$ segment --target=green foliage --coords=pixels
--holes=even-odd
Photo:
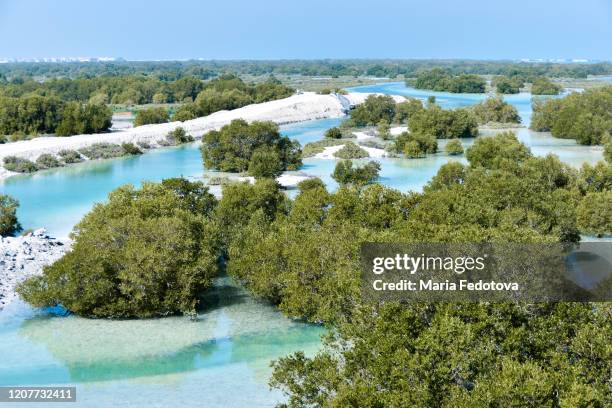
[[[411,132],[434,136],[436,139],[445,138],[451,138],[474,137],[478,135],[478,126],[477,121],[473,114],[467,109],[444,110],[437,105],[431,105],[426,108],[415,113],[409,121],[408,126]]]
[[[362,104],[359,105],[349,113],[350,117],[348,121],[350,125],[359,127],[371,125],[377,125],[382,119],[390,123],[393,121],[396,113],[396,104],[394,98],[388,95],[369,95]]]
[[[11,171],[21,173],[29,173],[37,171],[38,169],[35,163],[27,159],[22,158],[14,156],[7,156],[3,158],[3,164],[5,169]]]
[[[134,122],[134,126],[136,127],[144,125],[152,124],[167,123],[170,119],[168,112],[165,108],[158,107],[156,108],[148,108],[140,110],[136,113],[136,116]]]
[[[81,149],[78,152],[84,156],[91,160],[102,159],[107,159],[120,157],[126,154],[124,149],[120,145],[107,143],[96,143]]]
[[[533,107],[533,114],[531,124],[531,128],[537,131],[550,131],[554,137],[575,139],[578,143],[586,145],[601,144],[612,132],[612,86],[607,86],[600,88],[587,90],[581,93],[572,93],[565,97],[557,99],[535,100]]]
[[[380,170],[380,164],[375,161],[370,161],[365,165],[358,167],[353,167],[353,162],[350,160],[342,160],[337,163],[333,173],[332,174],[332,178],[342,185],[347,185],[362,186],[373,182],[378,177]]]
[[[239,172],[246,171],[249,167],[254,151],[260,147],[268,147],[277,153],[278,159],[282,165],[282,170],[296,170],[301,164],[301,150],[298,143],[280,135],[278,126],[272,122],[263,122],[255,121],[250,124],[243,120],[234,120],[228,125],[222,127],[219,131],[214,130],[204,135],[201,151],[205,167],[230,172]],[[259,157],[257,166],[260,166],[262,157]]]
[[[64,136],[76,134],[97,133],[108,130],[111,125],[111,112],[105,105],[83,104],[76,102],[66,103],[57,98],[51,96],[29,95],[19,97],[0,97],[0,134],[22,135],[34,135],[55,133],[60,136]]]
[[[123,155],[138,155],[143,154],[142,150],[140,150],[137,146],[132,143],[123,143],[122,142],[121,147],[123,151]]]
[[[36,160],[36,166],[38,170],[40,170],[52,168],[57,167],[61,167],[62,165],[59,160],[54,157],[53,155],[49,154],[41,154]]]
[[[593,234],[599,236],[606,234],[612,234],[612,190],[608,190],[599,192],[590,192],[585,195],[580,202],[577,208],[577,220],[580,231],[586,234]]]
[[[343,140],[333,139],[324,139],[318,141],[307,143],[304,147],[302,151],[302,157],[306,158],[314,156],[317,154],[324,152],[325,148],[332,146],[342,145],[347,142]]]
[[[262,83],[255,85],[248,85],[235,75],[225,74],[207,83],[202,91],[198,93],[193,103],[188,103],[181,106],[175,114],[173,119],[183,121],[188,120],[207,115],[222,110],[230,110],[238,108],[254,103],[258,103],[285,98],[293,94],[294,90],[284,85],[276,79],[272,77]]]
[[[187,143],[193,142],[194,138],[186,132],[184,128],[180,126],[171,131],[167,134],[165,140],[167,144],[172,146]]]
[[[583,195],[589,192],[600,192],[608,190],[612,190],[612,164],[600,161],[592,166],[585,162],[578,173],[575,181],[576,187]]]
[[[413,86],[418,89],[427,89],[437,91],[443,91],[455,93],[485,93],[486,82],[480,77],[476,75],[462,74],[454,76],[446,70],[439,68],[435,68],[429,71],[424,71],[419,73],[414,81],[408,81],[408,84]]]
[[[216,217],[223,229],[229,236],[234,228],[240,229],[244,227],[255,213],[260,212],[261,217],[267,221],[272,221],[279,215],[287,212],[288,201],[285,195],[276,181],[271,179],[258,179],[254,184],[246,183],[230,183],[223,185],[222,197],[216,210]]]
[[[320,178],[316,177],[311,177],[313,178],[309,178],[302,181],[297,184],[298,189],[303,192],[304,191],[318,188],[322,188],[325,189],[325,184]]]
[[[491,122],[498,123],[521,123],[521,119],[516,108],[512,105],[506,102],[500,97],[494,97],[492,98],[488,98],[484,101],[475,105],[471,108],[479,123],[484,124]]]
[[[360,309],[351,322],[342,325],[328,336],[323,350],[310,359],[300,352],[275,362],[271,385],[280,388],[289,396],[289,407],[316,406],[415,407],[419,408],[434,407],[457,408],[480,407],[605,407],[608,390],[609,373],[604,362],[609,359],[610,306],[605,304],[558,303],[554,304],[454,304],[450,303],[410,304],[386,303],[380,306]]]
[[[407,100],[396,104],[396,114],[394,120],[397,123],[403,124],[407,123],[414,114],[420,110],[424,109],[423,104],[419,99],[413,98],[407,98]]]
[[[118,318],[162,316],[179,312],[193,313],[198,303],[198,296],[212,284],[212,278],[217,274],[219,249],[218,232],[214,223],[196,210],[194,204],[202,201],[214,203],[214,198],[201,183],[190,183],[186,181],[169,181],[161,184],[145,183],[139,191],[128,185],[110,193],[108,203],[96,205],[75,228],[72,236],[74,240],[73,249],[52,265],[44,268],[43,275],[28,279],[18,287],[18,291],[25,300],[37,307],[61,305],[82,316]],[[193,193],[186,197],[185,191]]]
[[[532,82],[531,93],[533,95],[557,95],[562,91],[562,87],[554,83],[545,77],[538,77]]]
[[[328,129],[325,131],[325,137],[331,139],[340,139],[342,138],[342,134],[341,130],[337,127],[333,127]]]
[[[472,166],[480,166],[489,169],[499,169],[522,162],[531,157],[531,153],[528,148],[519,141],[513,132],[502,132],[494,137],[484,137],[478,138],[474,144],[467,150],[466,155]]]
[[[0,194],[0,236],[10,236],[22,229],[18,221],[16,213],[19,206],[19,202],[15,199],[7,195]]]
[[[280,158],[280,155],[276,147],[264,145],[254,150],[249,163],[248,171],[250,175],[259,178],[275,178],[283,173],[284,166]]]
[[[89,134],[100,133],[108,130],[111,126],[112,113],[110,108],[103,104],[90,104],[92,103],[82,104],[79,102],[67,102],[60,115],[60,120],[55,132],[59,136],[67,136],[81,134]]]
[[[494,79],[494,84],[498,93],[503,94],[516,94],[520,92],[520,88],[524,87],[524,81],[522,77],[518,76],[506,77],[507,76],[502,76]]]
[[[608,163],[612,164],[612,138],[607,138],[607,140],[605,144],[604,145],[604,158]]]
[[[378,123],[377,130],[378,137],[379,137],[384,140],[387,140],[391,138],[390,127],[389,122],[383,119]],[[396,113],[396,118],[397,116],[397,111]]]
[[[369,156],[368,152],[356,144],[349,141],[339,150],[333,153],[333,155],[338,158],[345,159],[357,159],[370,157]]]
[[[83,161],[83,159],[80,154],[76,151],[75,150],[71,150],[65,149],[67,150],[61,150],[58,154],[63,161],[67,164],[78,163]]]
[[[404,132],[396,138],[394,145],[395,153],[404,153],[407,158],[418,158],[425,157],[426,154],[433,154],[437,152],[437,148],[438,146],[436,138],[432,135],[412,132]]]
[[[460,140],[458,139],[451,139],[453,140],[449,140],[445,147],[445,150],[448,155],[459,155],[463,154],[464,150]]]

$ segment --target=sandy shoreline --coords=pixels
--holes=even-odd
[[[164,139],[167,133],[180,126],[195,138],[199,139],[210,130],[217,129],[239,118],[249,121],[261,120],[266,121],[272,121],[280,125],[285,124],[320,119],[341,117],[346,115],[347,109],[346,102],[353,106],[362,103],[369,94],[365,93],[351,93],[341,96],[331,95],[321,95],[311,92],[294,95],[283,99],[263,103],[250,105],[230,111],[219,111],[208,116],[183,122],[175,122],[152,125],[147,125],[110,133],[64,137],[40,137],[29,140],[10,143],[0,145],[0,165],[3,158],[7,156],[15,156],[32,160],[43,154],[51,154],[56,155],[63,149],[78,150],[93,144],[101,142],[119,144],[127,142],[134,143],[147,143],[153,148],[161,146],[158,142]],[[0,180],[16,174],[0,167]],[[398,101],[404,98],[398,97]]]

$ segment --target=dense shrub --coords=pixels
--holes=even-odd
[[[254,150],[249,163],[248,172],[251,176],[258,178],[274,178],[278,176],[283,172],[284,166],[277,148],[271,146],[263,145]]]
[[[201,150],[205,168],[231,172],[242,172],[248,169],[254,151],[260,147],[270,147],[275,151],[282,166],[282,170],[296,170],[301,164],[301,150],[298,143],[280,135],[278,126],[272,122],[263,122],[255,121],[250,124],[243,120],[234,120],[228,125],[222,127],[219,131],[214,130],[204,135]]]
[[[369,95],[362,104],[359,105],[349,113],[350,117],[347,121],[348,126],[358,126],[377,125],[381,120],[385,120],[389,123],[393,122],[396,114],[396,104],[394,98],[388,95]]]
[[[16,213],[19,205],[19,202],[15,199],[7,195],[0,194],[0,236],[10,236],[14,234],[19,231],[21,227],[18,221]]]
[[[3,158],[4,169],[15,172],[22,173],[29,173],[37,171],[38,169],[35,163],[27,159],[22,158],[14,156],[7,156]]]
[[[123,143],[122,142],[121,147],[123,151],[123,155],[138,155],[143,154],[142,150],[140,150],[137,146],[132,143]]]
[[[334,153],[335,157],[343,159],[357,159],[369,157],[368,152],[356,144],[352,142],[346,142],[346,144],[340,149]]]
[[[194,138],[186,132],[184,128],[179,126],[170,132],[166,136],[166,141],[171,145],[176,145],[193,142]]]
[[[100,159],[107,159],[119,157],[125,155],[124,149],[119,145],[107,143],[97,143],[81,149],[80,148],[79,153],[91,160]]]
[[[61,158],[66,164],[78,163],[83,161],[82,157],[77,151],[73,150],[61,150],[58,154]]]
[[[463,154],[464,150],[460,140],[458,139],[451,139],[453,140],[449,140],[445,147],[445,150],[448,155],[459,155]]]
[[[476,118],[469,110],[465,109],[445,110],[434,104],[425,109],[416,112],[409,121],[408,126],[411,132],[427,135],[431,135],[438,139],[443,138],[454,138],[475,137],[478,133],[478,124]]]
[[[423,157],[427,154],[433,154],[437,152],[438,143],[436,139],[433,135],[429,135],[421,133],[409,132],[404,132],[396,138],[394,145],[394,149],[396,153],[404,153],[409,158],[416,158]]]
[[[485,124],[490,122],[501,123],[520,123],[521,119],[516,108],[512,105],[506,102],[500,97],[493,97],[473,106],[472,110],[477,119],[480,124]]]
[[[103,104],[82,104],[79,102],[69,102],[63,108],[60,115],[60,120],[55,132],[59,136],[65,136],[83,134],[91,134],[100,133],[108,130],[112,124],[112,112],[110,108]]]
[[[395,108],[396,112],[394,122],[398,123],[403,124],[407,123],[412,116],[417,112],[424,108],[423,104],[420,99],[412,98],[407,98],[407,100],[403,102],[397,103]]]
[[[212,279],[217,273],[219,248],[218,234],[214,224],[207,218],[216,200],[201,183],[191,183],[185,180],[170,180],[160,184],[144,183],[140,191],[126,185],[112,192],[107,204],[99,204],[74,228],[72,250],[52,265],[44,268],[43,275],[30,278],[17,288],[24,300],[38,307],[60,304],[72,311],[83,316],[120,318],[162,316],[179,312],[193,314],[198,304],[199,295],[212,285]],[[100,256],[100,248],[104,248],[104,256]]]
[[[41,154],[36,160],[36,167],[40,170],[58,167],[62,166],[62,165],[58,159],[54,156],[50,154]]]
[[[503,94],[516,94],[520,92],[520,88],[524,87],[524,82],[523,77],[517,76],[508,77],[504,76],[494,78],[494,84],[498,93]]]
[[[531,91],[532,95],[557,95],[562,91],[562,87],[554,83],[545,77],[538,77],[533,81]]]
[[[333,173],[332,174],[332,178],[342,185],[348,185],[361,186],[374,182],[378,176],[380,171],[380,164],[375,161],[371,161],[364,165],[357,167],[353,167],[353,162],[350,160],[343,160],[337,163]]]
[[[408,81],[408,84],[413,86],[418,89],[427,89],[437,91],[443,91],[455,93],[485,93],[486,82],[480,77],[476,75],[461,74],[455,76],[443,69],[439,68],[435,68],[431,70],[419,73],[415,81]]]
[[[328,129],[325,131],[325,137],[327,138],[334,139],[338,139],[342,138],[342,131],[337,127],[333,127]]]
[[[597,192],[590,192],[585,195],[580,202],[577,208],[577,223],[582,233],[596,235],[601,237],[606,234],[612,234],[612,190]]]
[[[136,127],[144,125],[164,123],[168,122],[170,118],[168,112],[165,108],[158,107],[154,108],[148,108],[140,110],[136,113],[136,116],[134,122],[134,126]]]
[[[587,90],[581,93],[572,93],[566,97],[555,99],[536,99],[533,105],[533,114],[531,122],[531,128],[538,131],[550,131],[554,137],[575,139],[578,143],[586,145],[601,144],[607,136],[612,134],[612,86],[606,86],[601,88]]]

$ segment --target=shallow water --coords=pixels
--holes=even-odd
[[[219,282],[219,296],[205,307],[196,323],[181,317],[135,321],[88,320],[76,317],[59,317],[33,310],[19,301],[0,313],[0,385],[31,384],[76,384],[79,403],[70,406],[109,406],[112,400],[127,401],[122,405],[139,406],[271,406],[283,399],[279,391],[270,391],[267,386],[270,360],[298,350],[315,351],[319,344],[320,327],[293,322],[283,317],[271,307],[255,301],[223,279]],[[203,169],[197,143],[185,146],[155,150],[141,156],[83,164],[8,179],[0,184],[0,191],[18,198],[22,204],[17,215],[25,228],[46,227],[53,236],[66,236],[74,224],[97,202],[103,201],[111,190],[126,183],[139,184],[145,180],[157,181],[175,176],[202,177]],[[381,165],[381,183],[403,191],[419,191],[445,162],[466,159],[440,153],[421,159],[377,158]],[[576,145],[575,141],[552,138],[549,134],[531,132],[524,128],[518,130],[518,137],[538,155],[555,154],[573,166],[602,159],[601,149]],[[437,103],[446,108],[468,106],[483,99],[484,95],[467,95],[422,91],[406,87],[402,82],[353,88],[357,91],[398,94],[426,99],[430,95],[436,95]],[[325,119],[280,127],[283,133],[305,144],[322,138],[325,130],[340,123],[341,119]],[[305,160],[302,171],[320,177],[334,190],[337,186],[330,177],[336,161],[310,158]],[[518,108],[525,124],[532,114],[529,94],[519,94],[505,98]],[[446,141],[440,139],[439,143],[442,153]],[[463,140],[468,147],[474,140]]]

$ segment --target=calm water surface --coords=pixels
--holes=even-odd
[[[283,399],[281,393],[267,389],[271,360],[300,349],[312,353],[319,347],[320,327],[293,322],[283,317],[270,306],[256,302],[226,279],[219,279],[217,293],[211,295],[196,322],[180,317],[132,321],[89,320],[76,317],[58,317],[46,312],[33,310],[22,302],[16,302],[0,313],[0,385],[45,384],[77,385],[78,403],[69,406],[110,406],[110,401],[123,400],[126,406],[210,406],[247,407],[272,406]],[[138,184],[145,180],[156,181],[175,176],[202,177],[203,171],[197,143],[176,148],[159,149],[141,156],[79,165],[11,178],[0,184],[0,191],[18,198],[21,204],[18,215],[25,228],[46,227],[54,236],[65,237],[74,224],[97,202],[104,201],[108,192],[125,183]],[[378,159],[382,167],[380,182],[401,191],[418,190],[449,160],[465,160],[439,153],[423,159]],[[556,139],[547,134],[518,129],[518,136],[537,155],[556,154],[564,161],[574,166],[602,159],[601,148],[580,146],[571,140]],[[425,99],[434,94],[438,104],[446,108],[469,106],[484,99],[484,95],[431,92],[409,88],[399,82],[352,88],[353,91],[397,94]],[[303,144],[321,139],[325,130],[340,123],[342,119],[328,119],[283,126],[282,132]],[[310,158],[304,161],[302,171],[320,177],[334,190],[337,186],[330,177],[336,161]],[[523,123],[528,124],[531,116],[531,98],[528,93],[505,97],[519,110]],[[464,145],[470,145],[474,140],[464,140]],[[446,141],[439,142],[442,152]]]

